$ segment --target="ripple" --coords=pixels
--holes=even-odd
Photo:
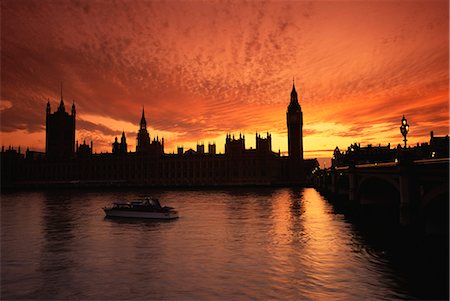
[[[313,189],[296,190],[286,189],[231,189],[216,191],[148,191],[168,205],[177,208],[181,216],[178,220],[168,222],[136,220],[105,219],[101,208],[113,200],[135,199],[139,195],[132,191],[99,193],[93,192],[26,193],[10,194],[1,198],[2,212],[1,229],[2,237],[2,298],[55,299],[77,299],[92,300],[103,299],[202,300],[322,300],[395,299],[410,296],[404,275],[393,266],[388,253],[371,246],[341,214],[335,214],[332,207]],[[25,207],[30,209],[26,220],[15,218]]]

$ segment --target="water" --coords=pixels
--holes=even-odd
[[[388,247],[371,244],[360,230],[339,213],[314,189],[240,189],[208,191],[134,191],[93,192],[65,191],[8,193],[1,196],[1,299],[58,299],[109,300],[113,299],[178,300],[312,300],[407,299],[424,297],[417,294],[414,272],[403,268],[404,264],[398,263]],[[180,211],[180,218],[173,222],[105,219],[101,208],[117,200],[131,200],[144,195],[159,197],[163,205],[171,205]]]

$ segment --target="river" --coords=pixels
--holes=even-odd
[[[123,191],[81,191],[71,190],[40,192],[22,192],[4,193],[1,197],[1,299],[37,299],[106,300],[116,299],[163,300],[352,300],[428,299],[445,296],[446,284],[438,283],[442,277],[431,277],[421,268],[420,255],[403,257],[404,248],[374,238],[336,209],[313,188],[297,189],[242,188],[221,190]],[[181,218],[170,222],[158,221],[105,219],[101,208],[114,201],[131,200],[148,195],[159,198],[163,205],[175,206]],[[432,274],[443,273],[432,268]]]

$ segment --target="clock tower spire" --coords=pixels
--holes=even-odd
[[[302,111],[299,103],[298,102],[298,97],[297,92],[295,88],[295,83],[293,82],[289,105],[287,111],[287,118],[288,140],[288,147],[289,157],[294,160],[303,161],[303,139],[302,135],[303,119]]]

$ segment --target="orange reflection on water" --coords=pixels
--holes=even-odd
[[[383,280],[376,276],[372,270],[363,250],[355,237],[350,224],[344,222],[342,215],[334,214],[331,205],[314,189],[307,188],[299,191],[289,190],[282,190],[275,196],[272,215],[273,225],[271,233],[271,245],[267,248],[271,256],[272,264],[268,268],[272,277],[271,283],[275,292],[279,290],[288,291],[292,297],[296,296],[300,290],[306,299],[318,300],[329,299],[331,295],[336,299],[345,299],[354,294],[352,287],[356,284],[367,288],[366,280],[370,278],[372,282],[378,283]]]

